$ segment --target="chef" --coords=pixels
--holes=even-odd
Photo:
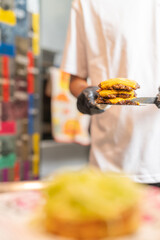
[[[91,125],[91,140],[90,163],[98,167],[103,170],[128,173],[136,182],[159,185],[160,181],[160,111],[155,105],[139,106],[112,106],[103,112],[94,108],[92,112],[88,103],[89,98],[96,95],[96,87],[102,81],[112,78],[118,77],[131,79],[137,81],[141,88],[137,91],[138,97],[156,97],[160,83],[160,0],[74,0],[72,4],[71,14],[65,50],[61,68],[72,75],[70,85],[70,90],[73,95],[78,98],[78,108],[84,113],[92,114]]]

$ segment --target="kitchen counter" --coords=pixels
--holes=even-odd
[[[41,190],[44,186],[43,182],[41,181],[23,181],[19,182],[12,182],[0,183],[0,194],[5,193],[17,192],[21,191],[36,190]]]

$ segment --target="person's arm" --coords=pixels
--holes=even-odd
[[[70,86],[69,85],[70,91],[74,97],[75,95],[76,99],[84,89],[88,87],[87,79],[84,79],[77,76],[71,75]]]
[[[88,71],[88,67],[87,48],[85,38],[85,29],[84,24],[83,13],[80,1],[76,0],[72,4],[71,16],[68,31],[66,45],[64,52],[63,59],[61,66],[61,69],[65,72],[71,74],[70,88],[70,92],[77,98],[77,107],[80,112],[86,114],[91,114],[89,115],[96,114],[103,111],[97,108],[95,104],[95,100],[97,97],[97,87],[92,86],[88,86],[87,79],[89,75]]]
[[[78,110],[82,113],[91,115],[101,113],[104,111],[99,109],[98,109],[95,104],[95,99],[96,99],[98,94],[97,91],[98,87],[93,86],[89,86],[86,79],[78,77],[78,76],[71,75],[71,79],[69,89],[70,87],[70,91],[77,99],[77,106]]]

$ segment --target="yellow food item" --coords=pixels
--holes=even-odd
[[[113,86],[114,85],[120,84],[122,85],[131,87],[132,89],[136,89],[137,83],[136,81],[127,79],[128,78],[113,78],[115,79],[111,79],[101,82],[101,87],[102,89],[106,89]]]
[[[120,94],[126,95],[130,95],[130,97],[134,97],[135,93],[133,90],[128,92],[126,91],[111,90],[103,90],[99,92],[99,95],[102,97],[107,97],[109,95],[119,95],[117,94],[121,95]]]
[[[130,98],[127,98],[123,99],[125,98],[121,98],[109,99],[109,100],[111,104],[116,104],[122,101],[126,101],[134,99],[134,97]]]
[[[109,236],[118,236],[131,233],[135,231],[139,225],[139,212],[140,190],[139,186],[126,177],[119,175],[121,174],[104,173],[99,170],[91,169],[85,169],[80,171],[62,173],[54,177],[54,178],[50,185],[45,189],[45,198],[46,200],[43,211],[45,215],[44,222],[48,231],[58,235],[80,239],[97,239]]]
[[[135,98],[136,95],[134,90],[135,90],[140,87],[136,81],[131,80],[124,78],[114,78],[116,79],[111,79],[104,81],[99,84],[99,89],[97,90],[98,94],[98,96],[96,100],[96,103],[101,104],[110,104],[129,105],[140,105],[139,103],[135,101],[130,101]]]

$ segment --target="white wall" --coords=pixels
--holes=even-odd
[[[61,56],[64,46],[66,37],[66,33],[69,19],[71,4],[72,0],[41,0],[41,47],[49,50],[56,51],[60,52],[61,53],[56,60],[56,64],[59,65],[61,60]]]

